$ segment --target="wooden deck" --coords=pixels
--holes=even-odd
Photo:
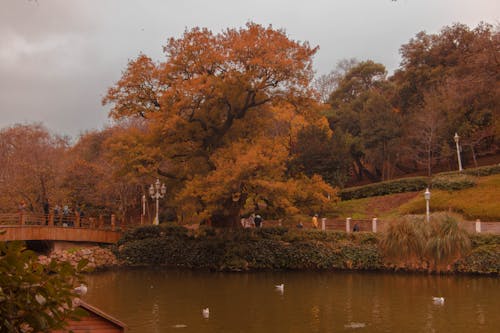
[[[67,327],[63,330],[59,330],[51,331],[51,333],[64,333],[68,332],[81,333],[119,333],[126,332],[126,325],[112,316],[93,306],[85,302],[80,300],[78,306],[85,310],[89,314],[78,320],[67,321]]]

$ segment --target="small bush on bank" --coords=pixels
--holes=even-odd
[[[439,175],[433,178],[431,182],[431,186],[433,189],[437,189],[449,191],[455,191],[464,189],[469,188],[475,186],[475,181],[473,177],[465,174],[452,174],[450,175]]]
[[[472,247],[474,248],[486,245],[500,245],[500,235],[496,234],[482,233],[484,234],[472,234],[470,235],[471,243]]]
[[[463,258],[457,261],[454,266],[455,270],[459,272],[470,273],[493,274],[500,274],[500,244],[496,244],[492,245],[486,245],[478,247],[471,251],[471,253]]]

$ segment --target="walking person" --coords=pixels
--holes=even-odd
[[[262,218],[261,216],[257,214],[254,219],[254,223],[256,228],[260,228],[262,224],[263,219]]]
[[[63,217],[62,218],[63,226],[67,226],[66,227],[70,225],[69,217],[70,211],[68,206],[66,205],[64,205],[62,213]]]
[[[317,229],[318,227],[318,214],[315,214],[312,218],[312,228]]]
[[[50,208],[48,199],[46,199],[43,205],[43,209],[45,218],[45,225],[48,225],[49,217]]]

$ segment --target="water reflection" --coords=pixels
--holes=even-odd
[[[134,270],[112,271],[93,275],[88,278],[89,290],[87,300],[128,324],[131,333],[164,332],[177,332],[181,327],[183,332],[348,332],[352,331],[379,332],[497,332],[500,324],[497,312],[500,307],[499,278],[377,274],[369,273],[337,273],[270,272],[241,274],[142,269]],[[446,300],[443,306],[433,305],[432,296],[443,296]],[[201,309],[210,308],[210,315],[208,319],[203,318]],[[285,285],[283,294],[276,290],[276,285]]]

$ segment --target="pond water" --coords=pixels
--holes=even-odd
[[[129,333],[199,332],[385,332],[500,332],[500,279],[495,277],[455,276],[437,276],[377,273],[307,272],[213,273],[209,272],[141,268],[96,273],[87,277],[89,290],[84,300],[127,324]],[[439,296],[445,299],[443,304],[435,304],[432,298]],[[202,311],[205,307],[210,309],[208,318],[204,318]],[[283,292],[274,286],[284,284]]]

